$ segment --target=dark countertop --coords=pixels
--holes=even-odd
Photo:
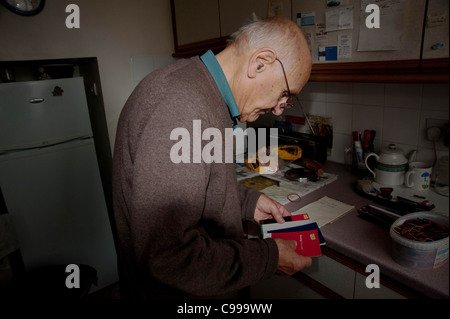
[[[363,265],[375,264],[379,266],[381,276],[385,276],[421,294],[431,298],[449,298],[449,262],[436,269],[419,270],[407,268],[396,263],[391,256],[391,240],[388,229],[358,217],[358,209],[369,204],[380,206],[372,201],[359,195],[353,190],[358,177],[347,170],[342,164],[327,162],[324,168],[326,172],[338,175],[338,180],[327,185],[303,197],[301,203],[297,204],[289,203],[286,207],[292,212],[325,196],[329,197],[354,206],[354,210],[335,221],[320,228],[327,243],[326,247],[354,261]],[[444,198],[447,208],[448,213],[448,198]]]

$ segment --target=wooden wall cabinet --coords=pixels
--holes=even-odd
[[[400,45],[401,49],[397,50],[371,51],[359,51],[359,42],[360,30],[366,30],[365,21],[361,15],[361,11],[366,11],[361,5],[361,0],[356,0],[348,2],[353,9],[353,28],[329,32],[326,35],[326,46],[338,46],[338,35],[350,35],[352,38],[352,52],[351,57],[336,61],[338,63],[384,61],[415,60],[419,60],[421,52],[422,30],[426,5],[426,0],[409,0],[404,2],[403,21],[395,21],[403,31],[400,37]],[[292,20],[296,17],[297,13],[315,12],[315,24],[325,24],[325,13],[336,12],[336,7],[324,8],[325,4],[321,1],[309,0],[293,0],[292,11]],[[313,63],[335,63],[335,62],[318,62],[318,49],[319,45],[315,39],[315,25],[302,27],[303,32],[312,34],[312,41]],[[391,8],[387,9],[381,8],[381,20],[380,18],[381,30],[372,30],[382,37],[380,34],[388,33],[396,27],[390,25],[395,22],[387,23],[384,19],[383,10],[392,10]]]
[[[198,52],[214,46],[214,42],[221,42],[219,8],[219,4],[218,0],[171,0],[172,10],[172,18],[174,35],[175,49],[174,57],[180,57],[199,54]]]
[[[219,52],[225,48],[229,36],[253,18],[253,13],[260,18],[264,18],[268,17],[269,0],[171,0],[172,8],[172,18],[174,33],[174,42],[175,50],[174,57],[187,57],[200,54],[210,49],[215,52]],[[291,0],[282,0],[282,4],[283,16],[287,18],[291,16]]]
[[[222,36],[229,36],[245,24],[252,19],[253,14],[254,12],[258,18],[266,18],[268,15],[270,0],[219,0],[220,8],[221,26]],[[290,19],[291,13],[291,4],[290,0],[282,0],[281,2],[282,6],[280,10],[282,10],[282,16]]]
[[[267,15],[268,0],[219,0],[220,6],[221,28],[222,35],[229,36],[237,30],[248,21],[251,21],[253,12],[259,17],[266,17]]]
[[[174,11],[177,28],[176,30],[177,42],[180,46],[208,40],[220,37],[220,29],[219,6],[218,1],[204,0],[173,0],[176,10]]]
[[[449,21],[448,17],[449,7],[449,0],[429,0],[426,16],[427,14],[427,22],[424,29],[423,60],[449,58]]]
[[[357,51],[360,20],[361,0],[352,0],[348,3],[354,6],[354,24],[353,29],[331,32],[327,33],[329,45],[337,45],[337,36],[344,33],[352,33],[352,58],[329,62],[317,62],[317,44],[312,41],[313,67],[310,81],[342,82],[421,83],[449,83],[449,48],[448,0],[408,0],[405,4],[401,50],[387,51]],[[216,54],[224,49],[229,36],[252,17],[253,11],[259,18],[267,17],[270,0],[171,0],[175,47],[174,57],[187,57],[201,54],[210,49]],[[282,0],[283,15],[296,22],[297,13],[312,11],[316,12],[316,23],[324,22],[324,5],[322,1],[312,0]],[[304,32],[315,34],[315,26],[303,27]],[[442,47],[436,50],[433,46],[442,42]],[[431,27],[428,21],[433,21],[435,26]]]

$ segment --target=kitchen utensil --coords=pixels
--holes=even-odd
[[[355,168],[361,169],[365,169],[364,160],[363,148],[361,142],[361,141],[357,132],[353,130],[352,134],[354,146],[354,154]]]
[[[430,211],[436,208],[436,205],[432,203],[428,200],[424,200],[421,202],[410,200],[406,198],[399,196],[392,196],[393,188],[389,187],[381,187],[378,192],[374,193],[375,192],[364,192],[356,182],[355,188],[354,188],[357,194],[369,199],[376,203],[402,214],[406,214],[414,212],[425,211]]]
[[[413,189],[417,191],[424,191],[429,189],[432,170],[432,166],[424,162],[413,162],[409,164],[409,169],[405,176],[405,186]]]
[[[434,209],[435,207],[435,205],[431,203],[427,200],[420,202],[413,201],[403,197],[397,196],[396,199],[397,199],[397,203],[401,204],[405,204],[415,208],[417,212],[418,211],[430,211]]]
[[[286,160],[296,160],[302,157],[302,150],[299,146],[295,145],[283,145],[278,147],[276,151],[279,157]]]
[[[318,175],[323,175],[324,171],[320,162],[307,158],[303,158],[300,163],[300,165],[307,169],[311,170],[317,174]]]
[[[371,132],[369,130],[365,130],[364,132],[363,139],[363,149],[365,153],[369,151],[369,147],[371,138]]]
[[[327,141],[326,137],[322,136],[303,133],[297,132],[291,131],[293,132],[278,133],[278,145],[296,145],[300,147],[302,151],[302,158],[310,158],[318,161],[324,164],[327,160]],[[269,128],[266,131],[266,136],[270,136]],[[261,128],[257,131],[260,132]]]
[[[379,196],[386,199],[392,199],[392,195],[391,195],[394,189],[390,187],[381,187],[380,190],[380,194]]]
[[[375,130],[371,130],[370,132],[370,136],[369,147],[370,151],[373,152],[374,144],[374,140],[376,135],[376,131]]]
[[[404,183],[404,178],[405,174],[408,164],[408,160],[403,153],[401,149],[397,148],[395,144],[391,144],[386,148],[382,148],[380,155],[374,153],[370,153],[366,156],[365,160],[365,164],[367,168],[373,175],[375,182],[376,182],[382,185],[387,185],[391,186],[400,185]],[[369,166],[368,163],[369,158],[373,156],[376,158],[373,171]]]
[[[287,171],[286,170],[285,177],[288,179],[294,181],[302,182],[306,182],[310,181],[314,182],[318,180],[318,175],[312,170],[301,168],[295,168]]]
[[[402,216],[402,214],[394,211],[381,208],[371,205],[367,205],[362,207],[358,211],[359,217],[375,223],[380,225],[388,229],[389,229],[393,222]]]
[[[440,128],[436,127],[431,127],[427,129],[427,139],[433,142],[434,151],[435,155],[435,159],[433,163],[433,167],[435,166],[437,159],[437,155],[436,142],[438,142],[440,138],[441,134],[441,132]]]
[[[377,194],[377,190],[375,189],[371,180],[364,179],[366,180],[358,180],[357,183],[357,187],[362,191],[369,194]]]

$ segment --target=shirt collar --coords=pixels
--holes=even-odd
[[[236,119],[240,114],[238,107],[223,71],[215,56],[211,50],[209,50],[203,55],[199,57],[203,62],[209,71],[217,85],[221,94],[225,101],[229,110],[231,119],[234,126],[238,123]]]

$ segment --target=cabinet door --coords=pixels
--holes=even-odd
[[[252,14],[255,13],[259,18],[263,18],[267,17],[269,0],[219,0],[220,4],[220,8],[221,26],[223,36],[229,36],[237,30],[243,25],[252,20]]]
[[[251,285],[250,293],[251,299],[325,299],[321,295],[314,291],[312,289],[301,283],[292,277],[286,276],[274,276],[269,279],[264,280],[252,286]]]
[[[314,258],[312,266],[303,270],[302,272],[343,297],[347,299],[352,299],[354,291],[355,274],[354,270],[324,255],[319,258]]]
[[[220,38],[219,7],[218,0],[174,0],[174,7],[177,37],[177,43],[179,46],[217,38]]]
[[[448,19],[449,5],[449,0],[429,0],[427,16],[427,24],[425,29],[424,40],[423,57],[424,59],[443,58],[449,58],[449,23]],[[435,45],[440,43],[444,45],[437,49],[431,48]]]
[[[277,1],[265,0],[219,0],[220,6],[221,30],[223,36],[228,36],[235,32],[243,25],[251,21],[253,17],[254,12],[258,18],[265,18],[269,16],[269,4],[272,7],[276,6],[280,11],[281,15],[289,19],[291,15],[291,5],[290,0],[281,0]]]
[[[355,291],[354,298],[357,299],[405,299],[407,298],[394,291],[382,285],[378,288],[368,288],[366,285],[366,276],[356,272],[355,285]]]

